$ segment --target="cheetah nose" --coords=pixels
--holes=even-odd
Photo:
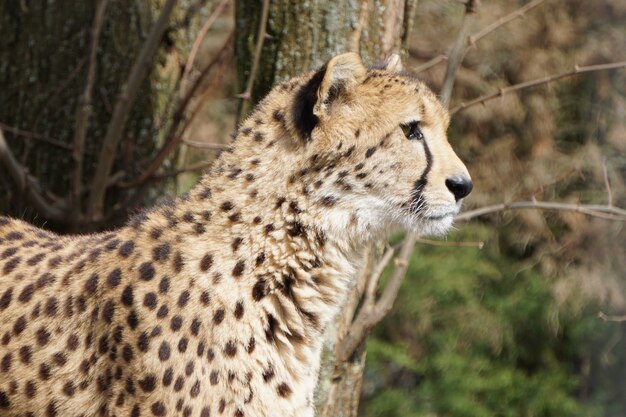
[[[445,183],[447,187],[452,193],[457,201],[467,196],[471,191],[473,187],[473,183],[469,178],[465,177],[455,177],[446,179]]]

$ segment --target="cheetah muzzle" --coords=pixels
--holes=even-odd
[[[341,306],[359,262],[359,252],[365,242],[382,237],[399,228],[423,234],[445,233],[472,185],[466,169],[446,140],[449,115],[429,89],[411,76],[397,73],[398,59],[390,59],[382,69],[366,69],[357,55],[348,53],[332,58],[323,68],[277,85],[237,130],[235,141],[188,195],[139,214],[124,227],[108,233],[63,237],[0,216],[0,415],[41,416],[232,416],[239,417],[312,416],[323,330]]]

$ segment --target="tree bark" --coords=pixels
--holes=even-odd
[[[393,53],[406,54],[406,42],[410,33],[417,0],[313,0],[305,2],[294,2],[287,0],[277,0],[269,2],[269,12],[260,50],[257,43],[263,12],[263,1],[237,1],[235,13],[237,38],[235,43],[239,88],[242,93],[240,108],[240,119],[245,115],[252,105],[265,95],[277,82],[318,67],[333,56],[350,50],[359,52],[366,64],[374,64]],[[346,333],[363,294],[362,282],[349,297],[345,308],[329,328],[325,339],[319,380],[316,395],[316,414],[321,417],[353,417],[357,414],[366,353],[363,345],[347,362],[337,362],[337,343]],[[377,257],[374,253],[360,277],[365,277]],[[250,75],[257,59],[256,72]],[[246,90],[252,77],[251,89]]]
[[[0,127],[4,132],[9,147],[16,158],[40,184],[43,190],[68,198],[78,208],[83,206],[90,191],[104,136],[123,83],[157,16],[162,0],[125,1],[110,0],[104,15],[95,60],[88,57],[97,2],[26,2],[14,1],[0,2]],[[123,171],[127,178],[138,174],[158,145],[161,120],[167,120],[167,103],[176,86],[179,65],[172,65],[169,53],[190,30],[190,25],[197,24],[197,19],[186,21],[186,11],[181,9],[177,11],[180,22],[173,19],[165,36],[160,40],[159,51],[141,85],[115,154],[113,173]],[[71,223],[46,222],[45,216],[26,203],[23,192],[7,181],[0,180],[0,213],[22,218],[59,231],[71,231]],[[84,141],[72,152],[77,109],[85,105],[89,106],[87,120],[81,120],[81,130],[85,130]],[[108,190],[105,202],[106,210],[118,205],[126,194],[124,190],[113,187]],[[93,83],[88,103],[81,99],[88,83]],[[153,198],[161,192],[151,190],[146,196]],[[205,5],[208,0],[196,0],[193,5]],[[0,178],[5,175],[0,165]],[[93,60],[94,72],[89,72]],[[69,207],[68,216],[75,210]],[[171,28],[177,22],[181,27]],[[122,212],[118,218],[126,218]],[[80,172],[81,178],[74,178]]]

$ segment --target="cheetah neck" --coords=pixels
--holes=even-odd
[[[289,353],[280,355],[290,373],[300,379],[316,372],[323,332],[343,302],[350,287],[358,261],[358,250],[342,239],[330,238],[319,226],[317,207],[313,206],[284,179],[285,186],[263,187],[267,178],[258,177],[252,180],[244,171],[240,171],[219,160],[212,174],[206,176],[187,196],[162,207],[150,215],[142,228],[147,234],[156,228],[170,230],[181,241],[183,273],[191,278],[199,288],[209,290],[214,301],[228,309],[245,305],[247,324],[277,349]],[[276,171],[268,170],[273,184],[282,183]]]

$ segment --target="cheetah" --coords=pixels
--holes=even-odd
[[[311,417],[314,413],[313,401],[324,329],[339,310],[352,284],[364,243],[404,229],[423,234],[444,234],[472,187],[469,173],[446,140],[449,116],[433,93],[415,78],[399,71],[399,58],[393,57],[380,67],[366,68],[357,54],[347,53],[332,58],[320,69],[279,84],[260,102],[234,135],[234,141],[188,194],[134,216],[123,228],[99,234],[66,237],[43,231],[18,220],[0,217],[0,416],[156,416]]]

